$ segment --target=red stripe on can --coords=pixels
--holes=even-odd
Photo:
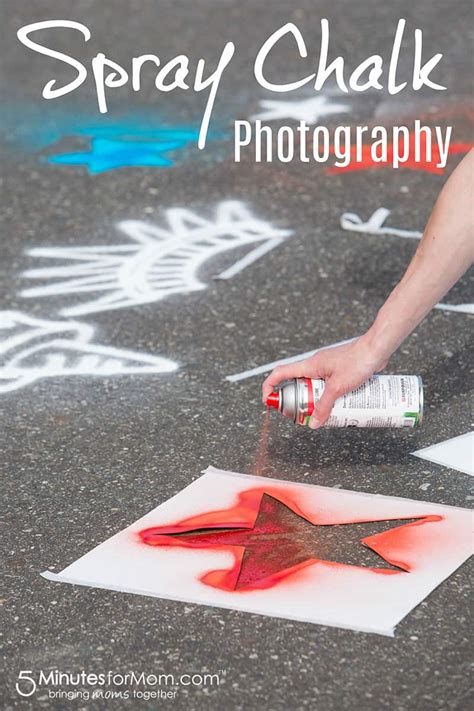
[[[306,378],[306,383],[308,391],[308,404],[307,413],[310,417],[313,413],[315,404],[314,401],[314,395],[313,390],[312,381],[310,378]]]

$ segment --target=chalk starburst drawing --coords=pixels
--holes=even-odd
[[[130,238],[132,243],[107,246],[34,248],[28,251],[31,256],[64,261],[64,265],[33,269],[23,273],[27,278],[52,280],[53,283],[23,290],[22,295],[31,298],[73,294],[97,294],[93,301],[60,309],[63,316],[76,316],[159,301],[169,296],[205,289],[207,285],[199,280],[197,273],[206,261],[226,251],[257,244],[253,250],[216,277],[222,279],[229,279],[267,252],[281,243],[292,231],[274,228],[268,223],[253,216],[244,204],[238,201],[225,201],[217,204],[214,219],[206,219],[187,209],[181,208],[169,209],[165,212],[167,227],[159,227],[140,220],[130,220],[119,222],[118,229]]]
[[[321,96],[296,101],[266,100],[260,100],[260,106],[263,110],[259,113],[252,116],[251,120],[274,120],[287,119],[302,120],[309,124],[315,124],[323,117],[338,113],[345,113],[349,111],[349,105],[344,103],[331,102],[328,98]]]
[[[8,311],[0,311],[0,395],[31,384],[39,379],[69,376],[113,376],[123,374],[163,373],[175,371],[178,367],[176,363],[166,358],[113,347],[96,345],[93,341],[94,328],[86,324],[70,321],[55,321],[39,319],[15,310]]]

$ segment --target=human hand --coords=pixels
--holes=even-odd
[[[262,397],[264,404],[275,386],[288,379],[301,377],[318,378],[325,380],[325,387],[322,397],[316,404],[308,426],[314,429],[321,427],[328,419],[336,399],[367,381],[373,374],[383,369],[389,361],[387,357],[375,353],[373,348],[366,338],[362,336],[353,342],[336,347],[323,349],[309,358],[290,364],[276,367],[263,383],[262,388]]]

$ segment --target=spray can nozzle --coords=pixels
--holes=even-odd
[[[268,408],[274,408],[278,410],[279,410],[280,406],[280,391],[279,390],[275,391],[274,391],[269,394],[266,400],[266,404]]]

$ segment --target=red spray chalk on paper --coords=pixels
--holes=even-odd
[[[300,580],[310,566],[318,565],[337,570],[355,567],[372,575],[396,576],[411,572],[411,566],[403,557],[417,545],[413,534],[417,527],[439,522],[442,517],[434,515],[416,517],[409,522],[401,517],[353,517],[318,524],[319,510],[303,510],[299,502],[300,495],[290,487],[275,488],[270,485],[240,492],[234,505],[229,508],[204,512],[164,526],[155,526],[139,531],[139,541],[149,546],[223,551],[233,554],[233,563],[230,568],[207,570],[199,578],[202,583],[229,592],[243,593],[279,586]],[[335,526],[346,530],[355,524],[354,537],[347,550],[335,555],[331,536],[325,538],[324,531]],[[366,561],[363,552],[367,548],[380,557],[379,563]],[[372,528],[369,537],[361,532],[360,526]],[[357,557],[348,562],[351,554]],[[388,525],[388,530],[379,530]]]

